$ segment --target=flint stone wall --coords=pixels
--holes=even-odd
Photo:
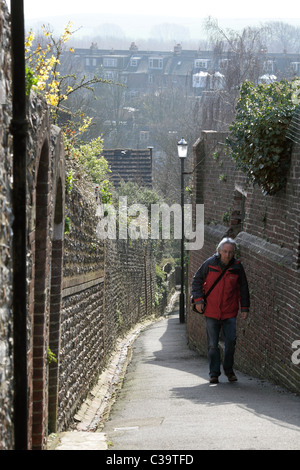
[[[58,431],[66,430],[73,422],[74,416],[110,359],[119,338],[128,333],[130,329],[152,315],[162,315],[166,304],[166,297],[161,299],[159,305],[155,305],[156,280],[155,261],[150,242],[138,240],[99,240],[96,235],[97,219],[96,215],[97,209],[93,186],[82,179],[82,175],[75,170],[72,190],[66,196],[66,215],[70,221],[70,232],[65,234],[64,247],[64,267],[61,316],[61,340],[59,360]],[[174,285],[171,280],[170,290]]]
[[[12,329],[13,325],[12,314],[12,267],[11,263],[12,253],[11,239],[12,235],[12,205],[11,184],[12,162],[12,145],[9,130],[12,112],[10,89],[11,74],[10,69],[10,37],[8,12],[5,3],[1,2],[0,21],[0,49],[1,57],[0,80],[0,194],[0,222],[1,226],[0,237],[0,449],[11,449],[13,440],[13,425],[12,421],[13,401],[13,366],[12,343]]]

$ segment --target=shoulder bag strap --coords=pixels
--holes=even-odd
[[[213,284],[205,295],[204,298],[207,299],[207,298],[211,292],[223,276],[224,275],[226,270],[231,266],[231,262],[230,264],[226,266],[220,275]]]

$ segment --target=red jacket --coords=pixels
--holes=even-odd
[[[233,258],[232,262],[221,279],[213,289],[209,295],[206,302],[205,316],[217,319],[227,319],[237,316],[240,306],[243,311],[248,311],[250,304],[248,284],[244,269],[240,261]],[[214,255],[203,263],[194,276],[192,286],[192,295],[195,303],[199,303],[203,302],[205,294],[222,272],[222,268],[220,262],[220,256]]]

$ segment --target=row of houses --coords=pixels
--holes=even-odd
[[[205,51],[197,50],[183,50],[181,44],[176,44],[173,51],[140,51],[135,43],[131,44],[129,50],[108,50],[98,49],[97,43],[92,43],[89,49],[76,49],[72,59],[76,64],[76,69],[80,68],[91,74],[101,74],[104,79],[121,82],[126,85],[131,94],[144,92],[152,88],[171,86],[181,87],[191,94],[198,95],[205,89],[218,89],[224,86],[222,80],[228,71],[229,63],[236,59],[228,53],[218,54],[211,50]],[[274,53],[269,53],[264,49],[255,54],[258,81],[266,81],[292,77],[300,74],[300,54]]]

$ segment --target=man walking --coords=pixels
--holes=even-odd
[[[225,349],[224,354],[223,366],[224,372],[230,382],[236,381],[237,378],[233,370],[235,346],[236,344],[236,318],[241,306],[241,318],[246,319],[248,315],[250,305],[248,284],[245,272],[241,262],[234,257],[236,248],[236,244],[234,240],[230,238],[225,238],[219,243],[216,254],[206,260],[197,271],[193,279],[192,286],[192,295],[196,310],[200,313],[204,313],[206,320],[207,341],[209,365],[210,383],[218,383],[218,378],[221,373],[220,366],[220,361],[219,339],[221,328],[223,336]],[[211,287],[213,287],[207,298],[206,296]],[[223,276],[218,279],[221,274]]]

